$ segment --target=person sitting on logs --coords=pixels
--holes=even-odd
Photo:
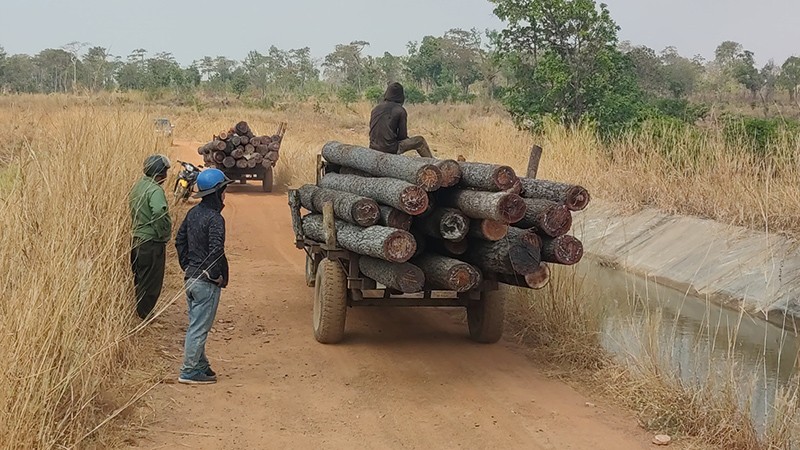
[[[389,84],[384,95],[384,101],[375,107],[371,112],[370,127],[370,148],[386,153],[401,154],[414,149],[421,157],[432,157],[431,151],[424,137],[420,136],[409,137],[407,130],[407,110],[402,106],[405,100],[404,89],[400,83],[394,82]]]

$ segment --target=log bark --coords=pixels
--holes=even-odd
[[[565,235],[554,238],[547,238],[543,239],[541,252],[542,254],[542,261],[566,265],[573,265],[577,263],[582,259],[583,253],[583,244],[576,238],[569,235]]]
[[[241,140],[240,136],[236,135],[234,135],[230,140],[233,146],[237,147],[241,145]]]
[[[487,272],[493,272],[510,275],[518,274],[527,275],[538,270],[541,261],[540,248],[532,246],[512,236],[508,236],[500,241],[493,242],[477,240],[471,242],[463,258]]]
[[[447,192],[442,192],[439,197],[444,205],[460,209],[466,216],[476,219],[489,219],[508,224],[517,222],[524,217],[526,205],[523,199],[516,194],[499,192],[488,192],[464,190],[452,190]]]
[[[460,185],[467,187],[487,191],[505,191],[511,189],[517,182],[518,178],[514,171],[511,167],[491,164],[470,162],[460,162],[460,166],[462,173]]]
[[[263,167],[268,168],[272,167],[274,165],[274,161],[272,161],[268,159],[264,159],[261,164]]]
[[[250,139],[248,136],[244,135],[245,136],[240,136],[240,141],[241,145],[248,145],[250,141]]]
[[[549,200],[558,203],[563,204],[571,211],[580,211],[586,208],[591,198],[587,190],[581,186],[551,181],[528,178],[521,178],[522,189],[521,195],[526,198]]]
[[[345,175],[355,175],[365,177],[372,177],[372,175],[364,171],[350,167],[344,166],[340,166],[337,173]]]
[[[255,152],[255,148],[253,145],[249,144],[247,144],[244,149],[244,153],[247,155],[253,154]]]
[[[269,152],[269,147],[266,145],[256,145],[256,151],[261,154],[264,155],[268,154]]]
[[[461,168],[458,162],[454,160],[448,159],[443,160],[434,158],[419,158],[428,163],[432,164],[439,168],[442,174],[442,180],[441,184],[443,188],[456,186],[461,181],[462,173]]]
[[[380,205],[380,212],[378,224],[384,226],[401,229],[407,231],[411,230],[412,222],[412,216],[390,206]]]
[[[474,238],[490,241],[498,241],[504,238],[508,233],[509,225],[497,221],[485,219],[472,219],[468,236]]]
[[[301,204],[299,192],[293,189],[288,191],[288,201],[290,208],[292,220],[292,226],[296,241],[297,240],[302,240],[304,235],[302,228],[302,221],[300,213]]]
[[[262,155],[258,153],[254,153],[253,156],[252,160],[255,161],[256,165],[260,164],[263,160],[264,159]]]
[[[412,216],[420,214],[426,210],[429,200],[427,193],[422,188],[403,181],[389,178],[369,178],[331,173],[325,175],[320,182],[320,186],[332,189],[351,193],[374,199],[379,203],[396,208]]]
[[[244,155],[244,149],[241,147],[237,147],[231,152],[231,156],[235,158],[236,159],[241,159]]]
[[[223,162],[226,157],[225,153],[222,151],[217,151],[213,153],[213,160],[217,163],[223,163]]]
[[[534,229],[541,234],[551,237],[557,237],[568,233],[572,225],[572,215],[569,209],[564,205],[549,200],[539,199],[525,199],[526,207],[525,217],[514,225],[520,228]]]
[[[253,137],[249,138],[249,144],[250,144],[256,147],[262,144],[262,143],[259,137]]]
[[[270,151],[272,152],[268,152],[264,157],[266,159],[272,162],[277,162],[279,158],[279,154],[276,152]]]
[[[469,230],[470,220],[458,210],[450,208],[437,208],[431,214],[426,216],[418,221],[419,228],[428,236],[438,239],[454,241],[461,241],[466,237]]]
[[[413,158],[381,152],[367,148],[344,144],[335,141],[326,143],[322,150],[322,154],[326,161],[343,166],[360,170],[377,177],[387,177],[402,180],[421,187],[429,192],[439,189],[442,184],[442,173],[436,166],[418,158]]]
[[[232,168],[236,166],[236,161],[233,157],[229,156],[226,156],[223,160],[222,165],[226,168]]]
[[[508,285],[538,290],[542,289],[548,285],[550,281],[551,274],[549,266],[545,263],[541,262],[538,270],[530,274],[524,276],[520,275],[513,275],[497,274],[497,281]]]
[[[482,277],[480,271],[471,265],[453,258],[429,253],[421,256],[412,260],[413,264],[417,266],[425,273],[426,281],[426,287],[433,289],[450,290],[458,292],[465,292],[476,287],[481,283]]]
[[[235,166],[240,169],[244,169],[247,168],[248,164],[248,161],[244,159],[238,159],[240,160],[236,160]]]
[[[257,167],[258,163],[255,160],[251,159],[250,160],[246,160],[247,162],[247,167],[249,168],[253,168]]]
[[[413,237],[409,232],[375,225],[367,228],[359,227],[337,219],[335,223],[337,234],[337,238],[339,246],[356,253],[381,259],[392,262],[406,262],[414,255],[417,246]],[[323,230],[322,214],[311,214],[303,217],[303,231],[305,236],[319,242],[325,242],[325,234]]]
[[[405,293],[416,293],[422,291],[426,278],[424,272],[418,267],[410,263],[394,263],[371,257],[363,256],[359,258],[359,270],[367,277],[392,289]]]
[[[374,200],[349,193],[320,188],[314,185],[307,184],[303,186],[298,190],[303,208],[315,213],[321,213],[326,202],[333,202],[335,216],[339,219],[359,226],[366,227],[374,225],[378,222],[380,211],[378,205]]]

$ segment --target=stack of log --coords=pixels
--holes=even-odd
[[[464,292],[477,287],[485,278],[521,287],[540,289],[549,283],[549,264],[573,265],[581,260],[584,251],[581,242],[568,234],[572,225],[572,212],[584,209],[590,201],[589,193],[580,186],[519,176],[508,166],[472,162],[411,157],[382,153],[370,149],[329,141],[321,151],[328,169],[317,185],[306,185],[290,193],[290,203],[297,208],[301,206],[309,212],[295,228],[296,237],[325,243],[326,235],[322,212],[326,204],[330,203],[335,217],[335,229],[338,245],[362,256],[358,264],[363,275],[396,291],[410,294],[426,290],[448,290]]]
[[[245,121],[240,121],[236,125],[213,136],[211,141],[198,148],[198,153],[203,156],[205,167],[214,167],[225,170],[237,168],[242,169],[251,169],[261,166],[268,168],[274,167],[278,160],[281,143],[286,129],[286,124],[282,122],[274,135],[257,136]]]

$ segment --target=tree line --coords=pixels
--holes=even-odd
[[[421,40],[408,43],[406,54],[369,55],[369,41],[357,41],[336,45],[333,51],[320,60],[313,58],[309,48],[283,50],[273,46],[265,51],[251,50],[242,61],[222,56],[207,56],[184,67],[169,53],[137,49],[126,56],[112,55],[108,48],[73,42],[59,48],[48,48],[34,55],[19,54],[9,55],[0,47],[0,91],[7,93],[42,93],[88,91],[144,91],[158,95],[172,93],[189,97],[194,94],[231,95],[267,104],[278,98],[334,95],[346,102],[380,99],[387,81],[402,81],[406,86],[408,103],[470,102],[481,96],[501,100],[520,125],[536,127],[548,116],[569,126],[588,121],[596,124],[601,131],[614,131],[632,125],[653,114],[664,114],[695,121],[704,110],[691,102],[745,99],[767,113],[781,90],[796,104],[800,77],[800,58],[793,56],[780,64],[772,61],[759,68],[754,53],[735,41],[721,42],[712,60],[683,56],[672,46],[660,51],[618,40],[619,29],[606,5],[590,0],[493,0],[495,14],[507,24],[503,30],[481,32],[477,30],[452,29],[440,36],[424,36]]]

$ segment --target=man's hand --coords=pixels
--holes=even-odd
[[[203,270],[203,274],[205,275],[207,279],[218,286],[222,287],[224,283],[224,279],[221,275],[217,278],[216,279],[212,278],[211,277],[209,273],[205,270]]]

